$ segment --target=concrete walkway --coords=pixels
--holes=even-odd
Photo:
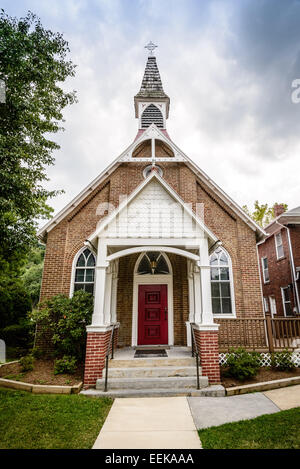
[[[197,429],[207,428],[213,426],[218,426],[230,422],[234,422],[242,420],[255,418],[261,415],[274,413],[280,410],[274,403],[261,393],[252,393],[241,395],[216,398],[204,397],[191,397],[187,398],[189,403],[194,420]]]
[[[201,449],[201,445],[186,397],[165,397],[163,398],[127,398],[115,399],[114,403],[94,445],[92,449]]]
[[[274,402],[281,410],[286,410],[297,407],[300,407],[300,385],[292,386],[280,389],[276,389],[264,392],[264,395]]]
[[[252,393],[241,395],[216,398],[204,397],[191,397],[187,398],[189,403],[196,427],[198,429],[221,425],[227,423],[254,418],[265,414],[269,414],[300,406],[300,385],[299,385],[263,392]]]
[[[201,449],[201,443],[196,430],[226,423],[255,418],[261,415],[269,414],[300,406],[300,385],[288,387],[274,390],[227,397],[175,397],[153,398],[122,398],[116,399],[94,445],[93,449]]]

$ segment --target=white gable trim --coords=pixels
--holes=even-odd
[[[147,185],[155,178],[164,188],[171,197],[182,206],[184,210],[196,223],[206,234],[213,242],[217,242],[218,238],[214,234],[196,215],[185,203],[178,195],[166,182],[163,178],[161,178],[157,172],[153,171],[130,195],[127,199],[122,202],[117,209],[116,209],[101,222],[99,226],[95,231],[87,240],[88,242],[93,243],[93,240],[100,235],[100,234],[117,216],[143,189]]]
[[[151,129],[151,133],[154,138],[158,138],[162,140],[172,148],[175,156],[181,156],[188,164],[190,168],[197,176],[215,192],[218,194],[221,199],[251,227],[255,231],[259,231],[260,235],[266,236],[266,232],[235,202],[202,170],[172,141],[165,136],[163,132],[153,124],[148,128]],[[150,136],[144,136],[143,140],[144,139],[151,138]]]
[[[168,138],[165,135],[155,124],[151,124],[138,138],[84,189],[68,204],[56,215],[38,231],[37,236],[41,239],[59,223],[64,218],[81,203],[81,201],[99,185],[124,161],[138,161],[131,157],[132,152],[142,141],[153,138],[159,139],[163,141],[172,148],[176,159],[186,162],[192,171],[211,189],[231,208],[233,212],[237,214],[252,230],[257,232],[261,238],[268,235],[251,217],[247,215],[241,207],[235,202],[202,170]],[[172,162],[175,159],[170,157],[168,161]],[[146,163],[149,159],[142,160]]]

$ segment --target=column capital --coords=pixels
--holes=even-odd
[[[218,331],[220,326],[220,325],[216,323],[210,324],[195,323],[194,326],[195,329],[199,331]]]
[[[105,269],[109,267],[110,263],[107,261],[105,261],[103,262],[95,267],[97,269],[95,270]]]
[[[212,267],[208,264],[202,264],[201,261],[196,261],[197,265],[199,268],[204,270],[205,269],[209,269]]]
[[[88,325],[86,328],[87,332],[90,333],[96,332],[103,333],[112,330],[113,326],[118,329],[120,325],[121,324],[117,322],[117,323],[107,325],[107,324],[92,325]]]

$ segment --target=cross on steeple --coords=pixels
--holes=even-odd
[[[153,51],[159,46],[155,45],[151,40],[146,46],[143,47],[149,50],[149,56],[153,56]]]

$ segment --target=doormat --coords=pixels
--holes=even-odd
[[[152,349],[146,350],[148,349],[144,349],[142,350],[136,350],[135,353],[134,358],[139,358],[158,357],[168,357],[167,353],[165,349],[160,349],[154,350],[156,349]]]

